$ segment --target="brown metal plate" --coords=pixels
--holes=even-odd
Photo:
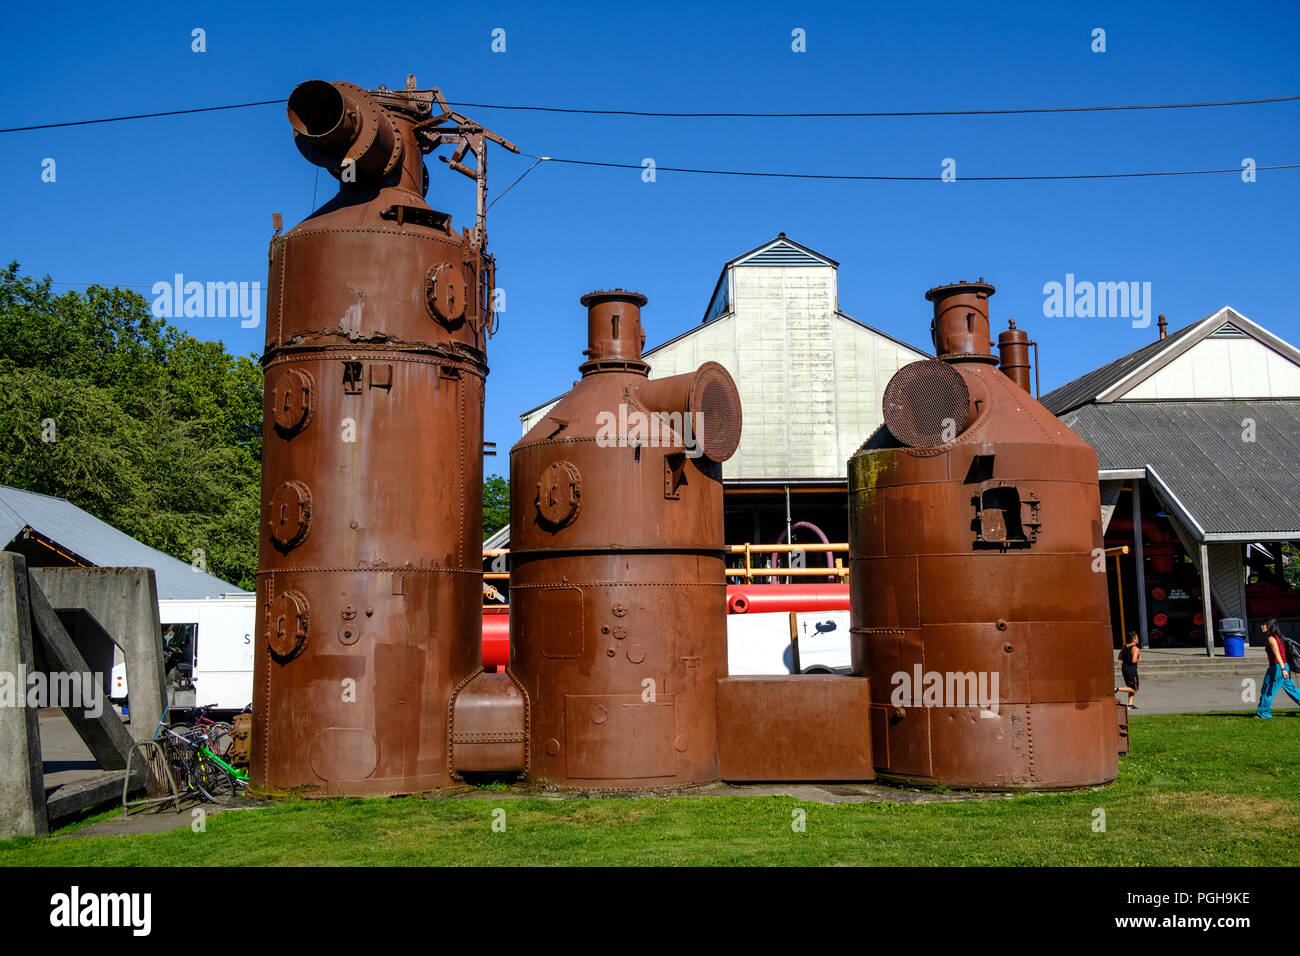
[[[823,675],[727,677],[718,681],[718,720],[721,778],[730,781],[858,781],[874,779],[870,717],[870,681],[860,678]]]
[[[646,778],[669,777],[675,774],[675,713],[672,695],[660,694],[653,703],[634,695],[568,695],[564,698],[567,777],[577,779],[628,780]]]

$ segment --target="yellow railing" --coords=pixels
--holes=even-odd
[[[760,555],[802,553],[829,553],[836,555],[849,553],[848,543],[771,544],[759,545],[747,543],[742,545],[728,545],[725,551],[731,555],[744,555],[744,566],[726,568],[726,576],[730,578],[739,577],[747,581],[767,577],[821,577],[834,576],[841,580],[846,580],[850,573],[849,568],[843,566],[843,558],[834,557],[835,567],[779,567],[772,568],[753,565],[753,556]],[[484,561],[508,555],[509,549],[483,549]],[[509,573],[504,571],[489,571],[484,573],[484,580],[509,580]]]
[[[744,554],[744,563],[742,567],[729,567],[726,571],[726,577],[742,577],[747,581],[757,577],[824,577],[833,575],[842,580],[847,579],[850,572],[843,564],[843,559],[836,557],[834,567],[755,567],[752,559],[754,555],[786,554],[800,552],[804,554],[829,552],[833,554],[843,554],[849,551],[848,543],[830,543],[756,545],[747,543],[743,545],[731,545],[726,548],[729,554]]]

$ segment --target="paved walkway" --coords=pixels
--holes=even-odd
[[[1254,711],[1258,705],[1258,693],[1263,680],[1262,667],[1257,677],[1193,678],[1142,681],[1139,664],[1139,691],[1135,699],[1139,713],[1199,713],[1229,711]],[[1284,693],[1279,693],[1273,700],[1274,715],[1296,712],[1300,708]],[[1252,698],[1248,701],[1242,700],[1247,688]],[[1128,695],[1117,695],[1117,699],[1126,700]]]

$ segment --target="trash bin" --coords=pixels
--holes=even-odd
[[[1245,657],[1246,632],[1245,621],[1239,618],[1226,618],[1219,621],[1220,634],[1223,640],[1226,657]]]

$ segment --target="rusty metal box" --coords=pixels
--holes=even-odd
[[[868,679],[833,675],[776,675],[720,678],[717,687],[721,779],[729,781],[862,781],[874,779],[870,726],[870,692]]]

